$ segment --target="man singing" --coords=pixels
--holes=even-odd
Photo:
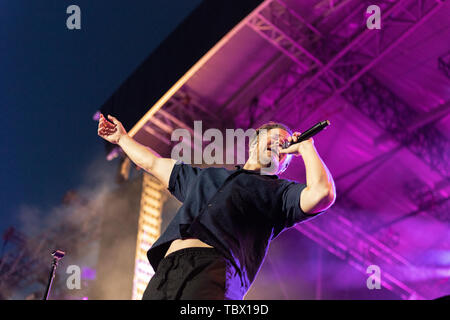
[[[271,122],[258,128],[249,145],[249,157],[244,166],[231,170],[223,168],[198,168],[172,159],[155,157],[148,149],[131,138],[117,119],[108,115],[109,122],[102,114],[98,126],[98,135],[111,143],[118,144],[134,163],[157,178],[183,204],[165,231],[149,250],[147,256],[155,272],[146,289],[143,299],[159,300],[168,299],[230,299],[234,300],[243,299],[254,280],[264,260],[270,242],[284,230],[318,215],[326,210],[334,203],[336,195],[334,182],[330,173],[318,154],[312,138],[282,149],[284,141],[296,142],[300,132],[293,133],[283,124]],[[285,170],[293,155],[302,157],[306,171],[306,184],[280,179],[276,176]]]

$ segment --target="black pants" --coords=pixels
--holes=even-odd
[[[160,262],[156,271],[149,283],[143,295],[143,300],[217,300],[242,299],[243,295],[240,289],[236,290],[236,281],[237,279],[229,262],[214,248],[185,248],[171,253]]]

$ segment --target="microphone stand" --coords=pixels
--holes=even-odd
[[[63,251],[57,250],[53,252],[52,251],[53,261],[51,267],[50,275],[49,278],[45,293],[43,299],[44,300],[48,300],[49,293],[52,285],[52,283],[56,273],[56,269],[58,265],[59,260],[63,257],[64,257],[65,253]]]

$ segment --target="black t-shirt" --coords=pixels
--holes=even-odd
[[[300,207],[300,194],[307,185],[284,179],[280,179],[275,175],[262,175],[257,171],[253,171],[242,169],[232,170],[212,167],[203,169],[182,163],[176,163],[171,173],[168,190],[183,204],[164,232],[147,253],[148,258],[155,271],[171,242],[176,239],[196,238],[216,248],[235,266],[243,289],[247,291],[260,268],[267,252],[269,243],[285,229],[318,215],[305,214]]]

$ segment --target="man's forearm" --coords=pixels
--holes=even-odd
[[[118,144],[132,161],[138,166],[142,168],[153,175],[166,187],[168,187],[170,176],[174,165],[176,161],[172,159],[168,158],[160,158],[153,154],[148,148],[134,140],[134,139],[127,135],[122,137],[121,137]]]
[[[121,137],[118,144],[131,160],[138,166],[142,168],[147,171],[150,171],[154,167],[155,161],[157,158],[150,150],[143,145],[134,140],[131,136],[126,135]]]
[[[314,189],[325,192],[330,192],[335,193],[335,188],[333,179],[328,169],[320,157],[312,142],[305,145],[301,154],[305,165],[306,173],[306,182],[308,187]]]

